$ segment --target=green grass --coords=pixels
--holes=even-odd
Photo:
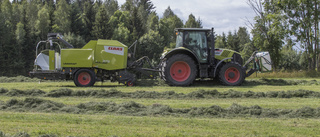
[[[178,93],[189,93],[200,89],[207,90],[211,90],[215,89],[221,92],[227,91],[231,89],[238,91],[247,91],[251,90],[255,92],[279,91],[295,90],[300,89],[316,91],[320,91],[320,85],[286,85],[282,86],[268,85],[262,85],[238,86],[232,87],[226,86],[222,86],[216,83],[214,83],[211,85],[208,84],[204,86],[200,85],[191,86],[187,87],[177,87],[164,85],[158,86],[145,86],[127,87],[122,84],[108,82],[104,82],[101,86],[101,82],[97,82],[94,87],[85,87],[87,88],[80,87],[76,87],[73,82],[66,82],[26,82],[4,83],[0,83],[0,88],[13,89],[19,89],[23,90],[30,89],[40,89],[45,91],[49,91],[62,88],[69,88],[73,90],[77,90],[100,89],[106,89],[104,90],[112,89],[116,89],[123,92],[132,92],[140,90],[149,91],[156,91],[160,92],[167,91],[174,91]],[[315,80],[313,79],[307,79],[310,80]],[[319,78],[318,81],[320,81]]]
[[[272,72],[258,73],[260,72],[256,73],[254,73],[248,78],[316,78],[320,77],[320,72],[318,71],[299,71],[293,70],[295,71],[276,71]]]
[[[32,136],[36,136],[44,134],[55,134],[61,136],[132,136],[316,136],[320,134],[320,129],[319,119],[272,119],[268,118],[264,119],[250,118],[237,118],[231,119],[217,118],[213,119],[207,118],[191,118],[169,117],[137,117],[127,116],[105,115],[87,115],[65,114],[24,113],[0,112],[0,129],[6,133],[13,134],[23,131],[27,132]]]
[[[197,117],[147,116],[128,116],[113,114],[81,114],[59,113],[18,112],[8,111],[0,111],[0,131],[13,135],[19,132],[25,131],[32,136],[37,136],[45,134],[55,134],[61,136],[159,136],[318,136],[320,133],[320,119],[294,118],[259,118],[247,117],[219,118]],[[228,108],[234,103],[244,106],[250,106],[257,105],[263,108],[278,109],[296,109],[304,107],[309,107],[316,108],[320,107],[320,99],[316,98],[231,98],[195,99],[152,99],[118,98],[74,97],[43,97],[39,96],[39,98],[69,105],[77,105],[81,103],[94,102],[107,102],[112,101],[118,104],[131,101],[148,106],[155,104],[169,105],[172,108],[208,107],[213,105],[217,105],[224,108]],[[207,83],[203,85],[199,83],[189,87],[174,87],[163,85],[127,87],[122,84],[106,82],[102,84],[98,82],[94,87],[85,88],[75,87],[73,82],[53,82],[45,81],[43,82],[26,82],[0,83],[0,88],[25,90],[30,89],[40,89],[47,92],[58,89],[65,88],[71,89],[75,91],[80,90],[103,89],[105,90],[114,89],[124,92],[133,92],[141,90],[146,91],[155,91],[159,92],[170,91],[186,94],[200,89],[207,90],[211,90],[215,89],[220,92],[230,91],[230,89],[247,92],[248,91],[258,92],[281,91],[295,90],[302,89],[320,92],[320,84],[304,85],[286,85],[282,86],[268,85],[252,85],[233,87],[222,86],[214,83],[211,85]],[[0,100],[5,102],[11,99],[24,99],[27,97],[12,97],[0,95]],[[309,78],[305,79],[299,78],[286,78],[283,80],[305,80],[309,81],[314,80],[320,81],[320,79]],[[256,80],[256,78],[250,78],[247,80]]]

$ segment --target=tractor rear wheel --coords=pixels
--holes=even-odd
[[[189,86],[194,80],[197,74],[197,71],[195,63],[193,59],[187,55],[183,54],[179,54],[175,55],[171,56],[173,57],[168,58],[166,62],[165,61],[162,67],[163,75],[164,80],[170,85],[175,86]]]
[[[222,84],[229,86],[238,86],[242,84],[244,80],[245,76],[245,73],[242,68],[241,65],[235,62],[230,62],[222,66],[219,72],[219,79]]]
[[[95,74],[92,70],[88,69],[81,69],[79,70],[75,73],[74,80],[75,85],[81,87],[89,87],[94,85],[96,80],[96,78]]]

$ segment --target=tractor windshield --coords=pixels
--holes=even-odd
[[[177,32],[176,44],[176,48],[184,46],[183,45],[183,32]]]
[[[207,41],[206,32],[202,31],[192,31],[188,32],[185,32],[184,41],[184,47],[188,48],[189,49],[194,53],[197,55],[200,60],[200,62],[206,62],[208,54],[207,51]]]

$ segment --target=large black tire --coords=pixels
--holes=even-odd
[[[193,59],[187,55],[183,54],[176,54],[178,55],[174,55],[167,59],[162,65],[162,77],[166,82],[168,84],[172,86],[188,86],[191,84],[192,84],[196,77],[197,73],[196,65]]]
[[[96,78],[95,74],[92,70],[88,69],[81,69],[77,71],[74,76],[74,82],[76,86],[81,87],[89,87],[94,85],[96,80]]]
[[[245,78],[245,73],[240,64],[239,64],[235,62],[231,62],[224,64],[220,69],[219,74],[219,78],[220,82],[224,85],[231,86],[238,86],[242,84]]]

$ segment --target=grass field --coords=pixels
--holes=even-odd
[[[319,128],[320,128],[319,119],[275,119],[265,118],[261,119],[253,118],[236,118],[232,119],[218,118],[192,118],[170,117],[136,117],[128,116],[106,115],[87,115],[65,114],[32,113],[23,113],[1,112],[0,117],[1,121],[0,125],[8,133],[16,133],[22,131],[28,132],[31,136],[37,136],[43,134],[53,134],[61,136],[71,135],[72,136],[316,136],[320,134]]]
[[[26,91],[36,89],[40,89],[46,93],[39,95],[20,95],[0,93],[0,131],[0,135],[11,136],[23,132],[33,136],[48,135],[55,136],[318,136],[320,132],[320,98],[318,95],[305,97],[273,97],[269,96],[259,97],[228,96],[224,97],[201,97],[197,98],[189,97],[182,98],[168,97],[156,98],[158,97],[124,97],[112,96],[108,97],[90,96],[63,96],[53,97],[47,95],[55,90],[64,89],[69,89],[73,91],[116,90],[122,93],[134,93],[138,91],[146,91],[148,95],[152,93],[158,94],[172,91],[177,94],[186,96],[202,89],[207,91],[211,90],[215,90],[222,94],[227,93],[231,90],[244,93],[249,91],[255,93],[262,92],[266,94],[273,92],[285,93],[291,91],[309,90],[313,93],[318,93],[320,88],[320,79],[311,78],[301,79],[288,78],[279,80],[264,80],[251,78],[241,86],[235,87],[222,86],[211,81],[197,82],[192,86],[188,87],[170,87],[158,81],[154,81],[134,87],[128,87],[115,83],[97,83],[95,87],[83,88],[75,87],[73,82],[20,82],[0,83],[0,88],[10,91]],[[207,112],[214,113],[208,110],[214,106],[219,106],[224,111],[223,115],[215,115],[207,114]],[[109,111],[108,106],[101,105],[101,102],[114,102],[113,107],[120,107]],[[262,111],[262,114],[250,114],[245,111]],[[82,109],[83,105],[87,105],[96,108],[90,108]],[[126,102],[134,102],[132,106],[126,106]],[[43,109],[44,106],[53,107],[52,109]],[[70,111],[75,109],[84,110],[86,111]],[[56,104],[60,108],[54,107],[51,106]],[[266,114],[272,114],[277,116],[269,116]],[[27,102],[27,100],[32,101],[32,103]],[[135,112],[138,108],[140,112]],[[161,113],[161,111],[166,111],[166,113]],[[171,110],[164,110],[168,108]]]

